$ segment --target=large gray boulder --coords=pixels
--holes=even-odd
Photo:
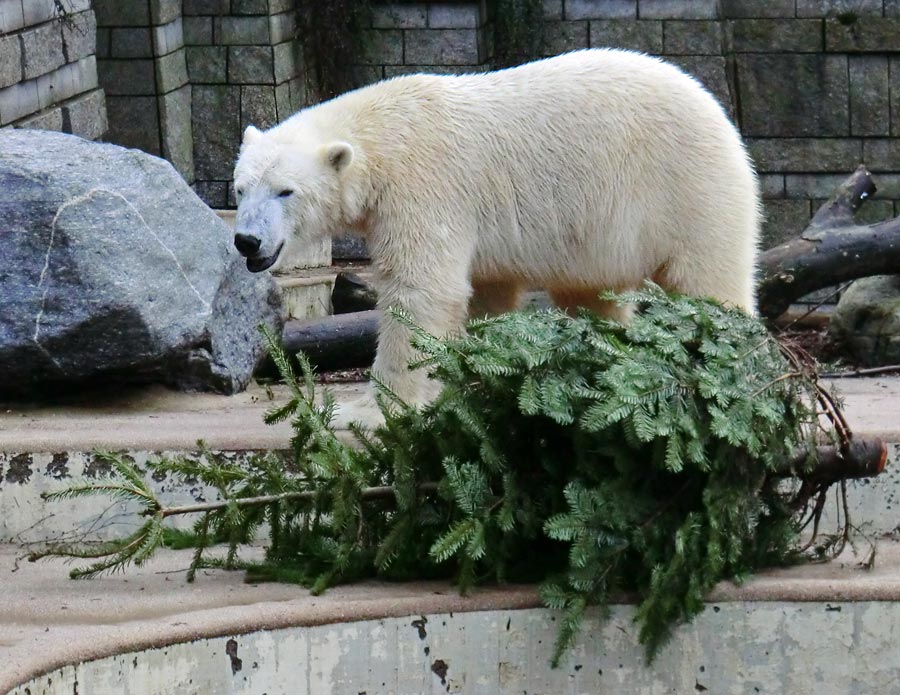
[[[0,397],[44,397],[72,385],[160,382],[182,389],[231,393],[244,389],[264,352],[257,326],[262,323],[277,329],[281,322],[280,294],[269,274],[251,275],[233,247],[229,228],[198,198],[168,162],[141,152],[55,132],[0,129]]]
[[[900,363],[900,275],[865,277],[854,282],[841,298],[829,322],[829,332],[832,338],[841,343],[862,366],[873,367]]]

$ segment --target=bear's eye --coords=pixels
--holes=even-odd
[[[278,197],[283,198],[289,197],[289,196],[293,195],[294,191],[290,189],[284,189],[278,193]]]
[[[242,197],[244,192],[243,188],[236,188],[235,191],[236,196],[238,197]]]

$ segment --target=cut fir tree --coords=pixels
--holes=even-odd
[[[197,513],[193,568],[224,563],[206,559],[204,549],[217,540],[230,545],[224,566],[246,569],[249,578],[301,582],[316,591],[371,575],[402,580],[453,576],[462,592],[481,582],[541,582],[545,605],[563,611],[554,662],[576,636],[586,606],[605,606],[625,592],[638,598],[636,620],[649,657],[653,655],[676,625],[702,611],[704,596],[722,579],[741,579],[759,568],[789,563],[839,547],[847,534],[800,546],[799,531],[813,516],[817,525],[825,490],[842,478],[878,474],[885,461],[881,442],[854,443],[832,398],[819,386],[812,371],[777,342],[756,319],[705,300],[669,296],[653,287],[615,299],[642,305],[627,327],[585,312],[572,316],[556,311],[510,314],[471,323],[467,335],[439,340],[409,323],[421,362],[444,386],[436,402],[418,411],[382,392],[384,424],[370,433],[355,427],[356,446],[339,440],[330,425],[335,403],[328,391],[317,401],[311,368],[299,355],[300,373],[270,335],[270,349],[291,397],[267,415],[268,423],[290,419],[293,429],[290,452],[296,472],[288,473],[278,455],[259,456],[243,467],[209,452],[195,459],[158,460],[152,470],[216,487],[221,501],[167,509],[146,485],[142,472],[113,455],[117,478],[89,482],[49,496],[109,493],[139,501],[150,520],[129,538],[97,548],[57,547],[48,551],[96,560],[72,576],[89,576],[146,560],[165,538],[165,519],[176,514]],[[264,562],[239,562],[238,547],[264,522],[270,538]]]

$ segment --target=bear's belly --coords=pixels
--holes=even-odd
[[[618,237],[614,234],[602,234],[599,229],[570,234],[531,236],[516,233],[515,238],[491,238],[486,235],[479,237],[469,274],[474,282],[505,281],[538,286],[573,287],[618,287],[635,285],[650,277],[662,261],[645,256],[636,238]]]

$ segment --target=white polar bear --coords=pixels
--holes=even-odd
[[[523,287],[543,286],[561,307],[587,306],[610,315],[620,311],[597,300],[598,292],[638,287],[647,278],[672,291],[713,298],[754,312],[754,269],[760,222],[759,185],[738,133],[716,101],[695,79],[659,59],[622,50],[583,50],[496,72],[461,76],[409,75],[374,84],[304,110],[266,132],[247,127],[234,173],[238,201],[235,242],[253,272],[277,267],[292,245],[310,244],[317,236],[353,230],[368,241],[381,308],[400,307],[428,331],[439,336],[461,330],[471,304],[478,313],[513,310]],[[426,376],[406,368],[415,356],[405,328],[386,315],[382,320],[373,372],[409,403],[423,403],[434,394]]]

